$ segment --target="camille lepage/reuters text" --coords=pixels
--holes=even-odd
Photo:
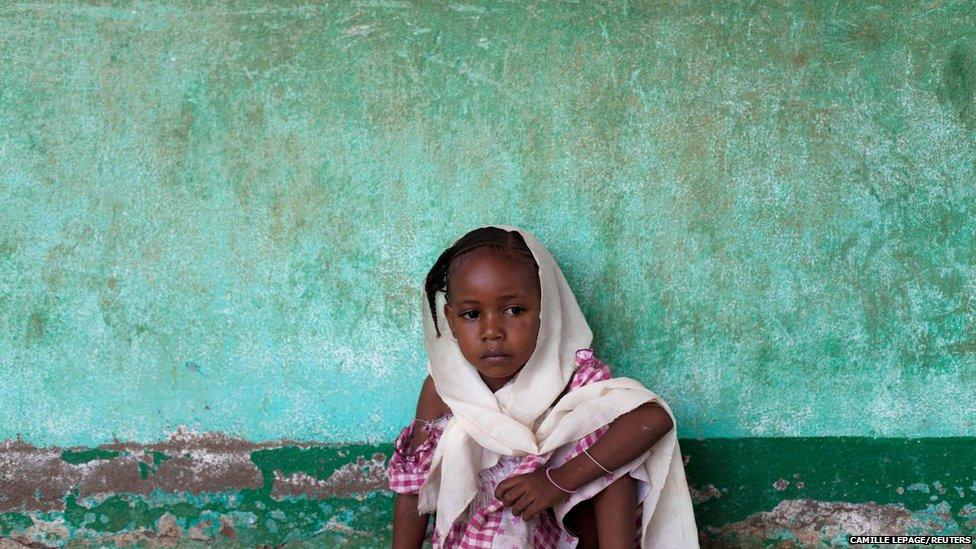
[[[973,541],[973,536],[963,535],[955,536],[919,535],[914,536],[902,535],[895,536],[879,535],[857,535],[848,537],[849,545],[875,544],[906,544],[929,545],[940,544],[960,544],[971,545]]]

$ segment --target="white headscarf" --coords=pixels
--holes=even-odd
[[[592,333],[565,278],[549,251],[529,232],[505,225],[490,225],[508,231],[516,231],[523,237],[538,264],[541,287],[540,327],[536,347],[528,362],[510,382],[494,393],[484,384],[475,367],[464,358],[449,328],[437,338],[426,293],[423,298],[425,345],[429,357],[428,368],[438,393],[453,413],[435,450],[427,480],[421,489],[418,505],[420,513],[436,511],[436,527],[445,538],[454,520],[467,508],[477,491],[477,471],[496,465],[500,455],[545,454],[589,434],[645,402],[656,401],[675,419],[665,402],[634,379],[618,378],[592,383],[564,395],[541,423],[537,422],[568,384],[575,370],[575,351],[591,346]],[[650,456],[630,474],[652,485],[643,506],[642,547],[697,547],[697,531],[674,428],[656,443]],[[435,293],[436,309],[441,317],[446,299],[443,292]]]

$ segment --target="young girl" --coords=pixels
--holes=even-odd
[[[424,540],[445,548],[697,547],[697,532],[671,411],[664,401],[632,378],[612,378],[608,367],[596,358],[589,347],[593,336],[563,275],[546,248],[529,232],[500,224],[480,228],[466,234],[440,256],[426,278],[423,315],[429,375],[422,386],[415,421],[401,431],[388,467],[391,489],[397,493],[394,511],[394,548],[420,547]],[[434,527],[429,524],[429,513],[435,513]],[[450,329],[442,333],[441,317]]]

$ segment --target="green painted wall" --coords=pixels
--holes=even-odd
[[[260,441],[285,437],[329,442],[388,441],[411,415],[424,367],[418,300],[421,277],[449,240],[482,222],[509,222],[535,231],[561,262],[594,330],[597,350],[621,375],[636,376],[671,402],[684,437],[965,435],[974,432],[976,352],[976,167],[976,10],[971,2],[898,3],[764,2],[451,3],[384,0],[353,3],[4,3],[0,14],[0,436],[48,446],[158,440],[181,425]]]

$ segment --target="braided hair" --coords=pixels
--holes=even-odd
[[[424,288],[426,293],[437,337],[441,335],[438,327],[435,294],[439,291],[447,293],[447,284],[452,264],[458,258],[476,249],[485,247],[509,253],[521,258],[527,258],[534,269],[538,272],[538,266],[531,251],[522,236],[516,231],[509,231],[496,227],[482,227],[471,231],[463,236],[441,254],[426,276]]]

